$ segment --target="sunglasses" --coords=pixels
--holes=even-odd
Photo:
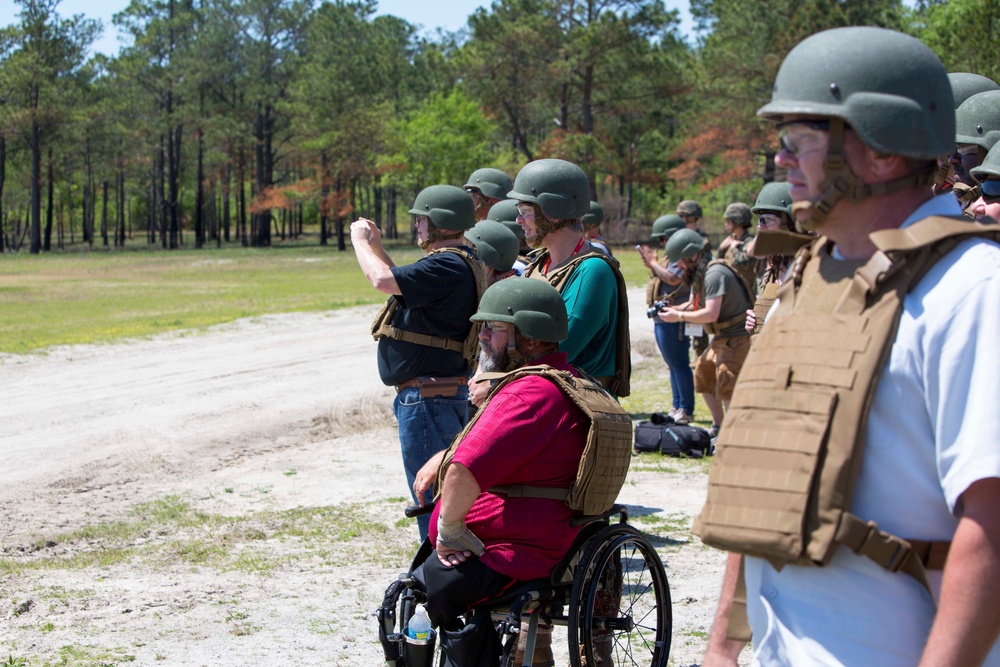
[[[523,203],[521,204],[517,204],[516,207],[519,216],[526,218],[534,215],[535,211],[533,205],[529,203]]]
[[[776,126],[779,133],[779,143],[782,150],[796,156],[820,148],[818,135],[811,134],[793,133],[791,128],[807,128],[814,131],[829,132],[830,122],[826,120],[807,121],[803,120],[798,120],[780,123]]]
[[[1000,180],[986,180],[979,183],[981,195],[985,199],[994,199],[992,200],[1000,199]]]
[[[507,324],[496,322],[483,321],[483,328],[491,332],[504,332],[508,330]]]

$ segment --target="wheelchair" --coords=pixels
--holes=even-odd
[[[566,627],[570,667],[622,667],[627,666],[666,667],[669,654],[672,631],[672,613],[670,593],[666,572],[654,547],[637,529],[627,523],[627,507],[617,504],[601,516],[577,516],[573,524],[583,526],[570,550],[548,578],[524,582],[507,593],[484,604],[500,639],[502,652],[497,663],[502,667],[530,667],[539,622]],[[382,606],[374,613],[379,622],[379,635],[386,657],[385,667],[422,667],[408,661],[404,632],[417,604],[426,602],[426,594],[410,574],[431,552],[431,545],[425,540],[408,573],[402,575],[388,587]],[[528,620],[523,664],[514,664],[522,620]],[[486,610],[472,609],[466,619]],[[414,516],[416,507],[407,509],[407,515]],[[430,659],[412,660],[430,665]]]

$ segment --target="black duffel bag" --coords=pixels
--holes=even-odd
[[[709,431],[696,426],[675,424],[670,417],[656,413],[647,421],[640,421],[635,428],[634,450],[638,453],[658,451],[662,454],[676,456],[685,455],[697,458],[714,454],[714,448]]]

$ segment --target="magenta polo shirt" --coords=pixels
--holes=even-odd
[[[569,520],[576,513],[559,500],[532,498],[510,498],[485,491],[493,486],[517,484],[568,489],[574,481],[589,429],[588,417],[553,383],[541,377],[529,376],[509,384],[493,397],[473,428],[456,450],[453,460],[467,467],[483,491],[467,513],[466,522],[470,530],[485,543],[485,551],[480,557],[483,563],[500,573],[522,580],[545,578],[568,551],[580,528],[569,526]],[[566,361],[566,353],[556,353],[533,361],[580,375]],[[430,539],[436,541],[437,508],[431,520]]]

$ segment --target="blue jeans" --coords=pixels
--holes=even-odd
[[[695,403],[694,380],[689,358],[690,341],[689,337],[683,334],[682,323],[666,323],[658,320],[654,325],[654,334],[662,356],[668,367],[673,401],[672,407],[682,409],[689,414],[693,414]]]
[[[419,387],[403,388],[394,399],[394,410],[399,426],[399,436],[403,462],[410,494],[413,500],[417,501],[413,491],[413,485],[417,474],[423,465],[435,454],[448,447],[467,422],[468,387],[462,386],[454,397],[421,397]],[[417,517],[421,540],[426,539],[429,525],[429,515]],[[430,502],[433,496],[430,490],[425,494],[425,501]]]

